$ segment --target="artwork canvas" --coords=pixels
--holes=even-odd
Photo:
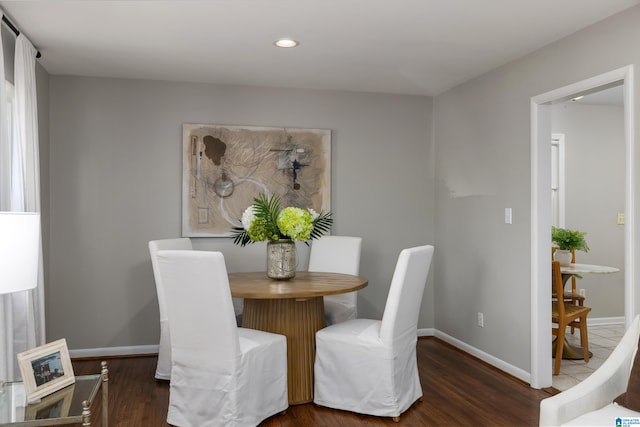
[[[183,124],[183,157],[182,232],[183,237],[219,237],[230,236],[233,227],[241,226],[240,218],[245,209],[253,203],[253,199],[260,193],[280,195],[283,205],[314,209],[318,212],[331,210],[330,202],[331,178],[331,131],[327,129],[313,129],[197,124]]]
[[[74,383],[75,378],[65,338],[51,343],[20,353],[17,356],[28,403],[32,402]]]

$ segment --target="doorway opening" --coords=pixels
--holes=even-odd
[[[550,336],[551,324],[551,310],[549,249],[551,245],[550,231],[552,223],[552,199],[548,196],[551,185],[551,124],[551,105],[569,100],[578,96],[600,91],[612,87],[622,85],[624,101],[625,176],[625,215],[624,262],[625,266],[624,281],[624,308],[625,326],[629,325],[635,311],[634,302],[634,238],[635,221],[634,212],[634,145],[632,82],[633,66],[631,65],[589,79],[536,96],[531,99],[531,271],[531,387],[536,388],[550,387],[552,383],[551,344]]]

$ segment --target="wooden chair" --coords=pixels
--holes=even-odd
[[[565,300],[569,300],[576,305],[583,306],[584,304],[585,297],[579,294],[577,287],[577,280],[575,276],[571,276],[571,290],[565,290],[563,293]],[[575,265],[576,259],[575,254],[575,250],[571,251],[572,258],[571,263]],[[552,247],[552,261],[553,259],[553,255],[558,248],[556,247]]]
[[[589,361],[588,337],[587,322],[587,316],[591,309],[590,307],[578,306],[564,300],[556,298],[552,303],[552,323],[558,324],[557,328],[552,327],[552,335],[557,337],[556,346],[554,371],[554,375],[559,375],[565,338],[566,328],[569,327],[580,329],[580,343],[583,349],[583,357],[586,363]],[[563,294],[563,283],[559,261],[552,261],[552,290],[555,295],[559,295]]]
[[[577,279],[575,275],[572,275],[571,280],[571,290],[563,290],[563,297],[565,302],[569,302],[575,305],[580,306],[584,306],[585,297],[579,294],[577,290]],[[575,250],[571,250],[572,259],[570,263],[575,264],[576,260],[575,254]],[[553,255],[558,248],[554,246],[552,249],[552,261],[553,259]],[[571,330],[571,334],[574,334],[576,328],[572,327]],[[553,291],[552,297],[556,299],[555,291]]]

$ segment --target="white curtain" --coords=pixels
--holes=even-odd
[[[11,152],[9,112],[7,102],[6,83],[4,63],[4,52],[2,42],[2,34],[0,31],[0,211],[5,211],[10,210],[10,189],[11,181],[10,177],[11,171]],[[0,9],[0,18],[3,12]]]
[[[7,211],[11,209],[10,203],[11,173],[11,145],[9,137],[9,114],[7,104],[7,98],[5,85],[4,54],[2,40],[2,34],[0,31],[0,211]],[[11,356],[13,353],[13,345],[11,297],[0,295],[0,349],[0,380],[5,379],[14,379],[13,365]]]
[[[35,62],[37,51],[29,41],[21,34],[16,38],[14,75],[15,83],[15,99],[12,117],[13,129],[10,133],[9,120],[9,113],[6,109],[6,95],[3,90],[0,94],[0,146],[0,167],[0,210],[40,212],[39,144],[38,143]],[[44,284],[42,250],[42,245],[40,251],[38,286],[33,290],[0,296],[0,343],[4,351],[0,350],[0,378],[12,380],[19,378],[15,354],[45,343],[44,304]],[[4,89],[4,54],[0,66],[2,70],[0,82]]]

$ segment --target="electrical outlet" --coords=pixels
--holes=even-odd
[[[584,288],[580,288],[582,289],[579,289],[579,295],[584,296],[582,297],[586,297],[586,290]]]
[[[478,312],[477,315],[477,323],[479,327],[484,327],[484,316],[482,312]]]

